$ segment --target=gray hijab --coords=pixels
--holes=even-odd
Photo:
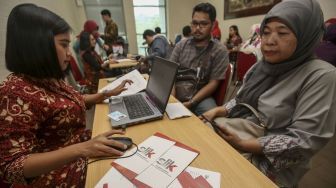
[[[266,15],[261,24],[260,32],[262,37],[264,28],[270,18],[279,18],[293,31],[297,39],[297,46],[295,51],[290,58],[280,63],[274,64],[269,63],[264,60],[262,60],[255,65],[252,71],[247,75],[244,87],[235,98],[238,103],[247,103],[257,109],[259,97],[267,90],[273,86],[278,77],[295,68],[307,62],[308,60],[313,58],[313,52],[315,47],[319,42],[323,34],[324,28],[324,20],[322,11],[319,4],[316,0],[284,0],[272,8]],[[242,117],[248,113],[246,109],[233,108],[229,116],[232,117]]]

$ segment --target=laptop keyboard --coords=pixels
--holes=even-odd
[[[149,116],[154,114],[154,113],[143,97],[143,96],[139,94],[140,95],[132,95],[123,97],[124,102],[129,115],[129,117],[130,119],[134,119]]]

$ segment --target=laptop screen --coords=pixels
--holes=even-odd
[[[153,63],[151,67],[151,71],[146,90],[147,95],[148,95],[162,113],[164,112],[167,105],[170,94],[174,83],[176,74],[177,72],[178,64],[159,57],[155,57]]]

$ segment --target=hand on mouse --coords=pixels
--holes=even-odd
[[[124,154],[124,153],[113,148],[113,147],[126,149],[127,147],[126,145],[122,143],[112,139],[109,139],[109,137],[115,134],[124,134],[124,132],[120,130],[113,130],[106,132],[95,137],[88,141],[77,144],[78,152],[80,152],[83,157],[103,157],[117,155],[119,156]]]

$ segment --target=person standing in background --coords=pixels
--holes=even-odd
[[[230,25],[229,32],[229,38],[227,40],[226,45],[229,50],[237,50],[239,46],[242,42],[242,39],[239,33],[238,27],[236,25],[232,25],[231,27]]]
[[[113,44],[117,42],[118,36],[118,27],[116,23],[112,20],[110,11],[106,9],[105,9],[101,11],[101,14],[102,18],[106,24],[104,31],[104,35],[102,35],[103,40],[104,38],[105,44],[108,46],[105,46],[105,49],[107,53],[107,55],[111,54],[113,52],[112,47]]]
[[[235,25],[231,25],[229,29],[229,38],[227,39],[226,46],[230,53],[229,56],[230,62],[235,62],[237,58],[237,52],[239,49],[242,42],[242,39],[239,33],[238,27]]]

